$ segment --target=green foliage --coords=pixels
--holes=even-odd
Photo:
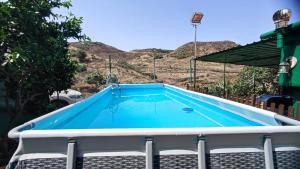
[[[87,70],[87,68],[85,64],[78,63],[76,71],[79,72],[83,72]]]
[[[221,82],[217,82],[213,84],[208,86],[208,94],[216,96],[221,97],[224,95],[224,89],[223,91],[224,87],[224,82],[222,81],[223,82],[219,81]],[[226,86],[229,87],[231,86]]]
[[[136,70],[136,68],[132,65],[128,63],[125,61],[120,61],[119,63],[118,61],[118,65],[123,68],[126,69],[134,70],[134,71],[138,71],[139,73],[139,70]]]
[[[154,52],[152,55],[153,58],[154,56],[154,59],[162,59],[163,57],[163,53]]]
[[[117,83],[119,83],[117,76],[115,74],[112,74],[108,75],[107,79],[106,84]]]
[[[231,84],[232,87],[231,92],[232,94],[240,96],[247,96],[253,94],[259,95],[264,94],[277,94],[278,92],[277,77],[277,69],[266,68],[262,68],[256,67],[257,68],[249,67],[244,67],[239,75],[237,79],[234,80],[233,84]],[[255,76],[255,92],[254,90],[254,86],[253,79]]]
[[[71,14],[64,16],[53,12],[55,8],[69,8],[71,5],[70,1],[56,0],[40,0],[36,1],[28,0],[9,0],[6,2],[0,2],[0,65],[0,76],[4,78],[8,93],[9,98],[15,100],[16,104],[12,114],[16,117],[25,112],[45,113],[47,110],[47,105],[49,101],[48,97],[52,92],[64,90],[70,87],[73,81],[73,77],[76,70],[76,62],[71,60],[68,51],[68,42],[67,40],[71,38],[81,40],[86,39],[85,35],[81,35],[81,28],[82,18],[78,18]]]
[[[118,61],[118,66],[119,66],[125,69],[132,70],[144,76],[146,76],[152,79],[153,79],[153,74],[151,73],[146,73],[142,71],[138,68],[130,64],[125,61],[120,61],[119,63]]]
[[[276,82],[277,82],[277,70],[275,69],[267,68],[263,68],[255,67],[257,68],[249,67],[244,67],[237,77],[231,81],[227,81],[226,84],[226,91],[233,95],[238,96],[249,96],[254,94],[258,95],[267,94],[278,94],[278,86]],[[218,82],[208,86],[209,90],[209,94],[210,94],[221,97],[224,93],[224,83],[225,82],[222,81]],[[254,77],[255,79],[255,87],[254,84]]]
[[[81,50],[80,50],[77,52],[77,56],[80,62],[84,62],[86,59],[87,55],[85,51]]]
[[[100,86],[105,84],[106,82],[105,78],[98,72],[94,72],[90,74],[89,74],[86,79],[86,82],[89,84],[93,84],[97,86],[97,87],[101,87]]]

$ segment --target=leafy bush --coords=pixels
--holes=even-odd
[[[79,50],[77,54],[77,56],[80,62],[82,62],[86,61],[86,59],[87,55],[85,51],[81,50]]]
[[[81,64],[79,63],[78,62],[76,71],[79,72],[83,72],[87,70],[87,68],[85,64]]]
[[[100,86],[105,84],[106,82],[105,78],[98,72],[94,72],[90,74],[89,74],[86,79],[86,82],[89,84],[93,84],[97,86],[97,87],[101,87]]]
[[[106,83],[107,81],[107,84],[115,83],[119,83],[117,76],[115,74],[112,74],[108,75],[107,79]]]
[[[266,68],[256,67],[257,68],[249,67],[244,67],[237,77],[238,78],[233,81],[231,88],[231,93],[235,95],[242,96],[248,96],[254,94],[258,95],[265,94],[277,94],[279,93],[277,81],[277,69]],[[253,80],[254,74],[255,72],[255,86],[254,85]],[[255,90],[254,92],[254,86]]]
[[[245,66],[236,78],[231,81],[227,81],[226,84],[226,91],[233,95],[240,96],[249,96],[254,94],[258,95],[267,94],[277,94],[279,93],[277,81],[277,71],[276,69],[268,68],[261,68],[257,67],[255,68],[251,67],[247,67]],[[221,81],[208,86],[209,90],[209,94],[221,97],[222,95],[223,97],[224,87],[223,83],[225,82]],[[254,74],[255,73],[255,87],[253,81],[254,75]]]
[[[224,95],[224,82],[222,81],[218,81],[220,82],[217,82],[208,86],[208,94],[216,96],[221,97]],[[227,89],[228,91],[228,87],[231,87],[229,86],[227,86]]]

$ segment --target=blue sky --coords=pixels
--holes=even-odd
[[[272,19],[272,15],[276,10],[284,8],[290,8],[293,13],[291,23],[300,20],[300,0],[73,0],[73,7],[69,10],[76,15],[84,17],[83,32],[89,36],[92,40],[105,43],[126,51],[134,49],[149,48],[154,48],[175,49],[183,44],[193,40],[193,29],[190,23],[190,19],[193,12],[200,11],[204,13],[204,17],[198,31],[198,41],[207,41],[230,40],[234,41],[240,44],[246,44],[254,41],[258,41],[260,34],[274,29],[274,25]]]

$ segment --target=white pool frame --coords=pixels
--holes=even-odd
[[[67,168],[75,168],[76,155],[81,157],[93,156],[114,155],[114,153],[121,155],[132,154],[145,156],[145,168],[149,169],[153,169],[153,155],[158,154],[162,155],[167,154],[198,154],[198,168],[202,169],[206,168],[205,153],[236,152],[264,152],[265,163],[265,167],[269,169],[274,169],[273,151],[279,151],[300,150],[300,122],[274,113],[266,110],[261,109],[224,99],[213,96],[186,90],[166,84],[149,84],[152,85],[160,85],[184,92],[189,95],[215,100],[221,106],[228,105],[255,112],[255,116],[265,118],[263,117],[272,118],[276,121],[289,124],[289,126],[275,126],[269,125],[265,126],[243,127],[223,127],[201,128],[151,128],[129,129],[75,129],[53,130],[27,130],[20,132],[20,129],[29,126],[38,121],[60,112],[79,103],[74,104],[45,115],[30,121],[11,130],[7,135],[11,138],[19,140],[19,146],[12,158],[10,164],[19,160],[29,158],[35,158],[36,154],[40,154],[39,157],[57,157],[62,156],[67,158]],[[124,86],[132,86],[129,84],[124,84]],[[107,147],[103,149],[96,146]],[[104,91],[113,86],[108,86]],[[94,149],[91,149],[91,145],[94,145]],[[106,143],[101,141],[106,139]],[[140,85],[141,87],[148,85]],[[88,142],[92,144],[87,145]],[[74,148],[77,147],[78,151]]]

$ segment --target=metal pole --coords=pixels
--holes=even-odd
[[[156,66],[155,63],[156,65],[155,60],[156,54],[154,54],[153,59],[153,78],[155,82],[156,78]]]
[[[196,45],[197,41],[197,24],[193,24],[195,30],[193,31],[195,31],[194,36],[194,79],[193,84],[195,90],[196,87],[196,62],[197,48],[197,43]]]
[[[224,63],[224,67],[223,74],[224,72],[223,77],[223,96],[225,99],[226,91],[226,63]]]
[[[146,138],[145,148],[146,152],[146,169],[153,169],[153,139],[151,138]]]
[[[69,140],[67,148],[67,160],[66,169],[75,169],[76,167],[76,141],[74,140]]]
[[[111,77],[112,71],[111,72],[112,67],[111,60],[111,55],[109,55],[109,74]]]
[[[264,148],[265,164],[265,168],[268,169],[274,169],[273,153],[271,138],[269,136],[265,136],[264,143]]]
[[[197,144],[198,150],[198,169],[206,169],[206,165],[205,152],[205,139],[203,137],[199,136],[198,141],[198,146]]]
[[[224,68],[223,72],[224,70],[223,79],[223,96],[225,99],[226,95],[226,57],[225,59],[224,66]]]
[[[255,85],[256,71],[255,67],[253,67],[253,94],[255,94],[255,90],[256,86]]]
[[[193,70],[192,65],[192,59],[190,59],[189,72],[190,75],[189,80],[190,86],[192,86],[193,76],[193,72],[192,68]]]

